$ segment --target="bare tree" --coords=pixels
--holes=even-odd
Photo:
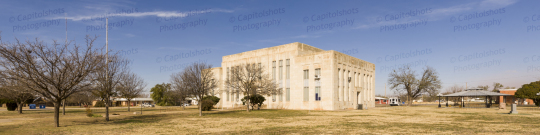
[[[55,127],[59,127],[59,108],[62,101],[71,95],[86,90],[85,88],[91,85],[92,81],[88,76],[97,71],[100,67],[101,60],[97,57],[99,50],[92,47],[96,37],[92,38],[86,36],[86,48],[79,45],[68,42],[61,46],[57,41],[53,41],[53,45],[48,45],[37,39],[34,41],[29,40],[22,42],[16,39],[15,43],[8,43],[0,41],[0,57],[4,60],[0,60],[0,73],[12,80],[16,80],[28,89],[36,93],[54,103],[54,115]]]
[[[502,89],[504,86],[500,83],[494,82],[493,85],[493,90],[491,91],[495,92],[499,92],[499,89]]]
[[[454,86],[447,88],[445,93],[448,94],[460,92],[464,91],[466,89],[462,86],[460,86],[456,84]]]
[[[181,72],[177,75],[181,78],[181,84],[174,84],[176,85],[180,85],[183,89],[187,90],[187,92],[196,97],[199,104],[199,116],[202,116],[202,98],[207,95],[208,95],[211,90],[217,87],[217,81],[214,77],[213,71],[209,70],[213,66],[208,64],[203,62],[204,63],[194,63],[188,66]]]
[[[128,111],[130,111],[130,107],[131,105],[130,103],[132,99],[138,97],[143,91],[147,84],[144,81],[144,79],[138,76],[135,73],[129,72],[122,77],[120,82],[118,86],[117,85],[118,95],[119,93],[120,97],[125,98],[128,102]]]
[[[410,66],[400,67],[397,71],[395,70],[390,73],[388,82],[391,89],[398,91],[405,91],[407,95],[408,99],[408,105],[411,105],[413,100],[420,96],[423,92],[435,91],[441,88],[441,83],[435,70],[429,66],[425,68],[420,79],[416,79],[415,71],[411,70]]]
[[[232,68],[230,72],[230,77],[226,78],[225,84],[231,91],[232,94],[239,93],[244,94],[244,96],[249,96],[258,94],[265,95],[269,96],[275,94],[282,94],[282,89],[278,87],[275,81],[270,78],[268,74],[265,73],[262,65],[256,65],[255,63],[247,64],[241,64],[237,66]],[[246,111],[249,112],[250,101],[247,101]]]
[[[91,76],[96,82],[95,88],[93,92],[94,94],[99,96],[105,103],[105,108],[106,112],[105,120],[109,122],[109,107],[111,104],[112,98],[117,97],[118,95],[117,89],[114,89],[119,85],[127,71],[129,62],[116,54],[108,55],[108,61],[107,63],[105,59],[107,56],[101,56],[100,66],[101,68]]]
[[[464,86],[460,86],[456,84],[454,86],[447,88],[445,93],[442,94],[450,94],[464,91],[465,89],[465,87]],[[449,102],[450,101],[454,101],[452,102],[457,103],[460,98],[461,97],[448,97]]]
[[[484,86],[480,85],[476,88],[480,88],[487,91],[489,88],[489,86],[487,85]]]
[[[185,106],[183,104],[184,103],[186,98],[188,97],[192,97],[191,91],[185,86],[187,86],[183,80],[183,77],[181,76],[185,75],[182,70],[182,72],[176,73],[171,75],[171,86],[172,91],[178,99],[182,105],[184,110],[185,108]]]
[[[11,100],[17,104],[19,114],[23,114],[22,110],[23,104],[27,103],[32,100],[34,99],[34,93],[25,86],[22,86],[25,84],[19,83],[17,81],[6,79],[0,78],[1,82],[0,83],[0,98]]]

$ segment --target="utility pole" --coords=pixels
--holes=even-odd
[[[106,18],[106,68],[105,66],[106,70],[106,90],[109,91],[110,87],[110,83],[108,81],[108,18]],[[109,98],[109,99],[106,99],[107,102],[105,103],[107,104],[106,107],[107,107],[106,112],[106,121],[109,121],[108,112],[108,106],[109,102],[110,102],[110,97],[108,96],[109,92],[107,92],[107,98]]]
[[[66,29],[66,45],[68,40],[67,33],[67,13],[65,13],[65,21],[66,27],[65,25]]]

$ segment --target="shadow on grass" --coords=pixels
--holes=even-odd
[[[203,116],[201,117],[207,117],[212,118],[216,117],[223,118],[258,118],[273,119],[277,119],[287,117],[308,116],[318,116],[314,114],[309,114],[308,111],[300,110],[288,110],[266,109],[262,109],[260,110],[253,110],[249,112],[245,110],[222,111],[210,112],[203,112]],[[190,117],[200,117],[197,112],[196,114],[192,114],[188,116]]]

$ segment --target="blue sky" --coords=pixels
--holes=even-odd
[[[336,50],[375,64],[376,68],[376,94],[384,94],[389,72],[402,65],[410,64],[418,73],[426,66],[434,67],[438,72],[443,83],[443,90],[456,84],[464,86],[475,87],[479,85],[492,85],[495,81],[507,86],[519,87],[523,84],[539,80],[540,76],[540,1],[524,0],[486,0],[426,1],[422,0],[396,1],[387,0],[369,1],[259,1],[252,0],[238,1],[93,1],[13,1],[2,0],[0,6],[0,28],[3,41],[12,41],[16,38],[23,39],[32,39],[37,37],[50,44],[54,40],[64,41],[66,36],[66,17],[68,39],[83,45],[85,35],[99,36],[96,45],[105,45],[104,17],[109,16],[109,48],[118,51],[132,61],[132,70],[144,78],[148,84],[148,89],[158,83],[168,82],[170,74],[180,71],[184,64],[196,61],[205,61],[219,68],[222,56],[295,42],[300,42],[326,50]],[[198,55],[184,55],[191,52],[198,52]],[[174,60],[169,57],[175,55],[181,56]],[[165,69],[175,65],[178,69]],[[387,89],[388,95],[393,92]]]

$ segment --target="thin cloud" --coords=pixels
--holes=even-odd
[[[427,17],[429,22],[432,22],[442,20],[448,20],[453,15],[455,15],[469,11],[476,10],[485,10],[489,9],[506,7],[511,5],[517,2],[519,0],[485,0],[480,2],[475,2],[454,6],[444,8],[432,9],[433,12],[428,14],[422,15],[415,17],[411,17],[403,19],[396,21],[385,21],[378,23],[373,21],[371,22],[366,22],[366,24],[361,24],[355,27],[351,29],[365,29],[376,28],[385,25],[408,23],[416,21],[422,17]],[[378,17],[370,17],[369,20],[376,20]]]
[[[124,13],[113,13],[109,14],[109,13],[104,14],[92,15],[87,15],[69,16],[66,18],[75,21],[79,21],[86,20],[98,17],[103,17],[107,16],[112,17],[148,17],[152,16],[159,17],[175,17],[182,18],[186,17],[191,14],[199,14],[217,12],[231,13],[235,11],[232,10],[216,9],[205,9],[207,10],[189,11],[182,12],[176,11],[158,11],[144,12]],[[58,16],[60,17],[56,17],[53,19],[63,19],[66,17],[62,17]]]

